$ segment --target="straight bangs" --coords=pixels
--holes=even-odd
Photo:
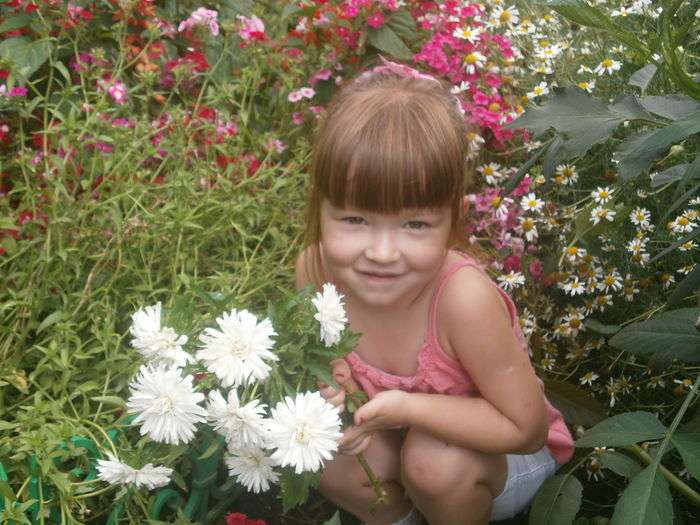
[[[385,102],[378,108],[365,107],[364,118],[356,119],[352,125],[328,130],[326,146],[332,146],[318,152],[316,169],[325,176],[317,178],[319,193],[337,207],[351,207],[381,213],[395,213],[404,209],[421,208],[438,208],[454,204],[463,194],[464,155],[462,138],[449,127],[430,126],[431,113],[424,106],[397,101]]]

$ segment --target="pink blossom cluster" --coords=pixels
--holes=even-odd
[[[126,85],[117,79],[110,79],[109,78],[98,81],[98,85],[100,89],[107,92],[115,103],[120,105],[125,103],[127,98],[127,89]]]
[[[245,42],[265,39],[265,26],[262,20],[256,16],[246,17],[239,14],[237,17],[241,24],[238,33],[239,35]]]
[[[288,101],[295,103],[300,101],[303,97],[304,98],[310,99],[314,97],[315,93],[314,89],[310,87],[303,87],[298,90],[293,91],[289,93],[288,97]]]
[[[219,34],[218,15],[217,11],[207,9],[203,7],[200,7],[193,12],[190,17],[180,23],[178,27],[178,31],[181,32],[192,29],[197,26],[207,26],[213,36],[217,36]]]
[[[26,87],[14,87],[8,90],[6,84],[0,84],[0,97],[23,97],[27,95],[28,91]]]

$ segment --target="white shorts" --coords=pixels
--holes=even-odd
[[[502,492],[493,501],[490,521],[495,521],[512,518],[529,505],[543,482],[555,473],[557,465],[549,449],[546,446],[535,454],[525,455],[518,455],[510,454],[506,455],[508,473],[506,482]]]

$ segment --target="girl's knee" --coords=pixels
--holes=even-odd
[[[418,493],[426,497],[441,498],[460,487],[467,490],[478,485],[484,485],[490,489],[492,493],[497,494],[505,483],[507,472],[505,456],[494,456],[450,445],[416,428],[411,428],[401,450],[401,482],[409,494]]]

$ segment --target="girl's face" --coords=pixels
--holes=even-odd
[[[448,241],[451,229],[451,208],[405,210],[396,214],[386,214],[350,208],[337,208],[325,198],[322,203],[320,219],[321,231],[320,251],[325,268],[347,294],[368,306],[388,306],[414,300],[433,280],[441,269],[448,251]]]

